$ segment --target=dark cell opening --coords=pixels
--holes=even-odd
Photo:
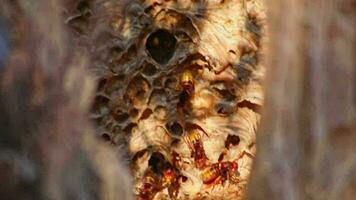
[[[150,115],[154,112],[150,109],[148,108],[147,107],[141,115],[140,120],[144,120],[150,117]]]
[[[145,65],[142,71],[143,74],[147,76],[153,76],[156,72],[157,74],[157,70],[155,66],[151,64],[146,64],[148,65]]]
[[[165,159],[164,155],[158,152],[153,152],[148,162],[148,164],[151,168],[154,173],[156,174],[160,174],[164,171],[167,166],[167,161]]]
[[[233,94],[227,89],[222,89],[214,88],[215,91],[219,93],[222,97],[228,101],[231,101],[235,100],[236,96]]]
[[[138,125],[135,123],[130,123],[122,130],[126,133],[131,134],[132,129],[136,126]]]
[[[240,108],[248,108],[252,110],[257,113],[261,114],[261,106],[258,105],[245,100],[243,101],[237,104],[239,105],[236,105]]]
[[[133,118],[137,117],[139,113],[139,110],[135,108],[133,108],[129,111],[129,115]]]
[[[232,114],[235,110],[236,109],[234,104],[231,102],[226,102],[222,101],[224,102],[218,102],[220,103],[216,104],[215,108],[217,113],[222,116],[226,116]]]
[[[100,114],[104,114],[103,111],[104,113],[103,109],[105,109],[105,106],[106,108],[110,100],[108,98],[101,95],[97,95],[95,98],[94,103],[92,107],[92,113]]]
[[[175,135],[176,136],[181,136],[183,133],[183,129],[181,125],[177,122],[172,122],[174,123],[167,124],[167,127],[171,134]]]
[[[182,175],[181,178],[182,178],[182,182],[185,182],[189,179],[187,177]]]
[[[239,144],[240,140],[239,136],[233,135],[228,135],[228,136],[225,142],[225,147],[228,148],[231,146],[235,146]]]
[[[113,114],[113,116],[116,121],[116,122],[121,123],[125,122],[130,116],[128,113],[124,112],[123,112],[120,110],[116,110]]]
[[[188,92],[185,90],[183,90],[179,95],[179,99],[178,106],[184,106],[184,105],[188,100],[190,96]]]
[[[176,88],[178,80],[176,78],[172,77],[168,78],[164,81],[164,86],[165,88],[174,89]]]
[[[101,135],[101,139],[104,141],[110,141],[111,139],[110,135],[106,133],[104,133]]]
[[[119,46],[114,46],[116,47],[112,47],[109,51],[109,53],[110,59],[115,60],[119,59],[123,51],[123,49]]]
[[[89,30],[89,20],[84,16],[78,16],[68,21],[68,25],[75,30],[78,34],[83,35],[87,34]]]
[[[169,31],[162,29],[160,29],[155,32],[151,33],[146,42],[146,48],[150,55],[157,63],[162,64],[166,64],[173,56],[175,51],[176,45],[176,39],[173,34],[172,35]]]
[[[99,80],[97,86],[97,91],[99,91],[103,90],[107,82],[107,79],[103,78]]]
[[[88,2],[86,1],[82,1],[80,2],[79,2],[76,9],[84,16],[89,16],[91,15],[90,6]]]

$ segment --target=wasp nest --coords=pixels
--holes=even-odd
[[[139,199],[234,199],[243,197],[255,150],[256,131],[260,116],[259,111],[263,101],[261,84],[265,71],[260,62],[264,31],[265,12],[259,0],[204,1],[182,0],[174,1],[164,0],[128,1],[93,0],[80,2],[69,9],[66,23],[78,37],[78,42],[87,48],[92,60],[92,70],[99,82],[91,117],[95,121],[98,135],[111,144],[127,147],[135,184],[134,191]]]

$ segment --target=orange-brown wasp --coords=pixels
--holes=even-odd
[[[227,161],[225,162],[221,162],[215,163],[213,164],[209,167],[201,174],[201,178],[202,178],[204,184],[211,184],[224,183],[225,181],[230,179],[230,176],[237,172],[238,166],[237,162],[233,161],[234,162]]]
[[[151,172],[153,171],[148,171],[145,175],[142,182],[142,186],[139,189],[138,200],[149,200],[154,198],[155,194],[161,190],[162,188],[159,183],[159,179]]]
[[[183,89],[184,90],[188,92],[189,93],[191,93],[193,91],[194,87],[194,79],[193,75],[190,70],[185,70],[181,75],[180,80],[180,84]]]
[[[218,163],[211,164],[206,170],[205,169],[201,175],[204,184],[213,185],[219,184],[223,184],[228,180],[232,183],[237,183],[240,181],[238,169],[238,165],[237,161],[230,161],[226,161],[222,162],[224,153],[220,155]],[[238,157],[238,161],[243,156],[247,154],[249,156],[253,156],[245,151]]]
[[[194,80],[193,75],[190,70],[186,70],[181,74],[180,81],[180,85],[182,89],[182,90],[179,95],[179,100],[178,105],[179,107],[183,107],[190,98],[193,92],[194,88]]]
[[[164,157],[161,153],[155,152],[150,157],[149,164],[150,168],[147,170],[142,182],[144,182],[139,190],[138,199],[141,200],[149,200],[154,198],[157,193],[165,188],[168,188],[168,192],[171,199],[175,199],[177,197],[179,188],[179,180],[180,176],[178,170],[173,167]]]
[[[171,199],[176,199],[176,198],[178,194],[179,186],[180,188],[179,180],[181,176],[179,175],[177,170],[173,168],[168,168],[163,174],[162,183],[162,185],[164,188],[168,188],[168,192]]]
[[[186,126],[186,131],[184,137],[184,139],[191,151],[191,155],[194,159],[195,165],[198,169],[203,169],[207,164],[208,159],[205,153],[200,133],[198,130],[200,130],[207,135],[205,131],[198,125],[189,123],[187,123]]]
[[[177,171],[173,169],[169,168],[168,169],[164,171],[162,175],[160,176],[151,172],[147,173],[144,177],[142,182],[143,182],[142,186],[139,189],[138,199],[141,200],[150,200],[154,198],[154,197],[157,193],[165,188],[168,188],[168,192],[171,199],[175,199],[177,197],[179,188],[179,180],[180,176],[179,176]]]

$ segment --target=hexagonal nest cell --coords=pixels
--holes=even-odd
[[[72,9],[73,16],[69,16],[67,23],[82,45],[89,49],[93,60],[91,69],[99,81],[96,98],[92,108],[91,118],[95,121],[97,134],[110,144],[126,148],[135,184],[133,191],[139,199],[238,199],[243,198],[255,152],[256,133],[260,118],[259,108],[263,105],[263,96],[261,85],[264,75],[264,68],[260,63],[265,31],[265,12],[264,7],[259,0],[203,1],[158,1],[153,0],[129,1],[91,0],[79,2],[78,6]]]

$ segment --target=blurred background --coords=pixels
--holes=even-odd
[[[265,93],[266,97],[264,114],[257,141],[258,152],[250,184],[249,199],[256,199],[288,199],[353,199],[356,193],[356,117],[355,113],[356,97],[356,76],[355,43],[356,35],[355,22],[356,6],[355,1],[349,0],[334,1],[330,0],[313,1],[275,0],[267,3],[268,10],[269,44],[266,59],[267,76]]]

